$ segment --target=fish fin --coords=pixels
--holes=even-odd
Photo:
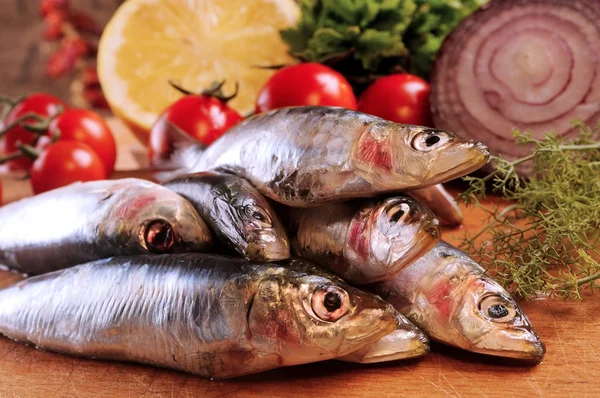
[[[156,131],[160,131],[162,134],[151,135],[150,142],[150,147],[155,151],[151,157],[150,164],[154,176],[159,182],[163,182],[174,177],[192,172],[199,159],[206,148],[204,144],[185,133],[183,130],[165,118],[161,118],[156,124],[164,124],[156,128]]]

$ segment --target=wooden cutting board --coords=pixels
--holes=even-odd
[[[358,365],[330,361],[276,370],[229,381],[213,381],[172,371],[142,365],[80,359],[46,352],[0,337],[0,398],[51,397],[271,397],[279,396],[416,397],[506,397],[510,396],[567,397],[600,396],[600,296],[586,295],[583,302],[577,303],[557,300],[528,302],[521,304],[547,347],[547,354],[543,364],[536,366],[508,363],[498,359],[472,354],[436,344],[429,355],[419,360],[373,365]],[[465,209],[466,221],[462,228],[444,231],[444,239],[456,243],[465,229],[480,229],[484,214],[478,209]],[[0,271],[0,286],[17,279],[15,275]],[[148,173],[133,173],[137,176],[148,177]],[[116,177],[131,175],[131,173],[118,173]]]
[[[141,365],[79,359],[40,351],[28,346],[0,337],[0,398],[55,397],[214,397],[334,396],[361,397],[507,397],[511,396],[534,397],[600,397],[600,297],[586,295],[584,302],[540,301],[523,303],[523,308],[547,345],[547,356],[541,365],[532,367],[507,363],[494,358],[475,355],[439,345],[434,346],[430,355],[418,360],[366,366],[329,361],[267,372],[234,380],[213,381],[176,372]],[[45,61],[56,45],[39,41],[44,28],[38,13],[39,0],[0,0],[0,67],[4,76],[0,81],[0,90],[4,95],[15,96],[35,90],[44,90],[68,99],[70,93],[69,78],[51,80],[44,76]],[[118,171],[136,169],[144,165],[143,149],[112,119],[119,144]],[[87,10],[104,23],[122,0],[71,0],[76,8]],[[28,183],[12,179],[5,184],[4,201],[13,200],[31,194]],[[464,229],[479,229],[483,214],[475,210],[467,210]],[[453,243],[463,233],[463,229],[445,231],[443,238]],[[0,271],[0,287],[18,279],[15,275]],[[132,173],[136,176],[148,177],[147,173]],[[133,174],[120,172],[115,177]]]

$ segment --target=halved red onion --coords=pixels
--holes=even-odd
[[[534,137],[541,138],[545,133],[554,132],[568,138],[576,135],[578,130],[570,122],[577,119],[594,126],[600,119],[600,0],[493,0],[462,22],[446,40],[438,56],[432,75],[431,104],[434,124],[438,128],[458,133],[482,142],[488,146],[491,152],[509,159],[515,159],[526,155],[530,149],[515,145],[511,129],[531,130]],[[525,174],[530,171],[527,164],[519,170]]]

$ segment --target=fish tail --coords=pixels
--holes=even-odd
[[[150,165],[155,178],[160,182],[162,182],[181,175],[193,172],[195,167],[206,148],[206,145],[190,136],[177,126],[169,121],[165,118],[161,118],[157,123],[163,125],[156,126],[156,130],[162,132],[159,134],[151,135],[150,147],[154,150],[150,160]]]

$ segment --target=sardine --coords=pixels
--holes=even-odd
[[[336,358],[358,350],[376,341],[397,328],[397,312],[392,306],[375,296],[340,282],[338,278],[325,272],[313,273],[314,266],[301,260],[289,260],[284,267],[269,263],[253,263],[240,258],[201,254],[124,257],[102,260],[27,279],[0,291],[0,333],[12,339],[31,344],[41,349],[90,358],[130,361],[171,368],[207,377],[226,378],[259,372],[275,368]]]
[[[410,264],[430,249],[440,240],[441,232],[435,215],[426,207],[414,199],[406,196],[396,196],[387,199],[330,203],[316,208],[290,209],[290,235],[292,251],[297,255],[308,259],[330,270],[351,282],[361,284],[375,282],[389,277]]]
[[[151,182],[135,179],[124,179],[81,183],[76,183],[0,207],[0,264],[18,271],[30,274],[40,274],[111,256],[154,253],[203,252],[210,248],[212,240],[210,231],[191,204],[180,196],[166,188]]]
[[[425,255],[390,279],[369,287],[376,292],[412,321],[432,339],[467,350],[483,354],[529,360],[540,362],[545,354],[545,347],[526,316],[507,291],[491,278],[486,275],[483,268],[463,252],[442,241]]]
[[[466,140],[455,134],[425,127],[398,124],[373,116],[342,108],[309,106],[284,108],[251,117],[237,125],[205,149],[198,143],[167,121],[166,134],[171,136],[160,140],[171,142],[171,156],[157,155],[150,161],[154,170],[172,170],[163,174],[155,173],[156,177],[161,180],[174,174],[186,174],[190,172],[217,170],[233,173],[245,178],[263,194],[273,200],[292,207],[308,207],[349,198],[375,196],[383,193],[413,190],[440,183],[468,174],[484,165],[490,155],[483,144]]]
[[[263,196],[248,182],[243,178],[230,174],[205,172],[182,176],[166,182],[162,185],[177,193],[192,203],[202,218],[211,228],[217,237],[229,247],[248,259],[260,261],[275,261],[289,258],[290,254],[289,244],[286,231],[278,216]]]
[[[461,225],[463,221],[463,214],[456,201],[448,191],[444,188],[442,184],[438,184],[433,186],[428,187],[406,193],[430,208],[435,214],[441,225],[452,227]]]
[[[344,362],[361,363],[373,363],[386,362],[404,359],[416,358],[424,355],[429,352],[429,340],[426,335],[405,317],[398,313],[398,320],[399,326],[393,331],[376,342],[356,351],[337,359]]]

